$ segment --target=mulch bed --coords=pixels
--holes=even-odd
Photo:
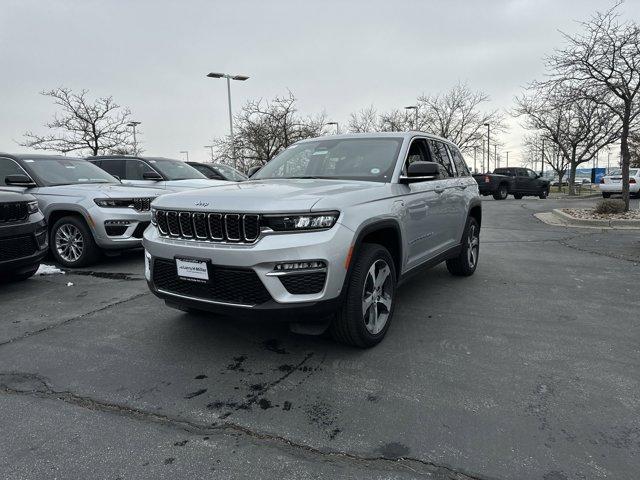
[[[576,218],[583,219],[606,220],[618,219],[631,220],[640,220],[640,210],[637,209],[622,213],[614,214],[598,214],[592,209],[563,208],[562,211]]]

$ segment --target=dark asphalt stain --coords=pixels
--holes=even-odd
[[[201,374],[194,377],[194,378],[198,380],[205,379],[207,378],[207,375]]]
[[[342,430],[340,428],[336,427],[337,419],[332,410],[332,407],[327,403],[321,401],[305,407],[305,412],[310,423],[315,426],[324,431],[332,441]]]
[[[254,384],[250,386],[250,390],[254,392],[260,392],[264,390],[265,388],[265,384],[261,383],[257,383],[259,384]]]
[[[291,409],[292,403],[288,401],[285,401],[283,407],[283,411],[290,411]]]
[[[178,441],[174,443],[174,446],[185,446],[187,444],[188,440],[184,440],[182,441]]]
[[[288,372],[292,370],[293,370],[294,367],[291,365],[287,364],[283,364],[278,367],[278,370],[281,372]]]
[[[562,472],[560,471],[551,471],[543,475],[543,480],[567,480],[568,477]]]
[[[280,346],[280,343],[278,339],[269,339],[263,342],[263,346],[268,350],[278,354],[288,354],[288,353],[284,348]]]
[[[115,280],[138,281],[144,280],[142,278],[136,278],[133,273],[110,272],[87,271],[73,270],[65,270],[66,273],[75,275],[88,276],[99,278]]]
[[[391,442],[382,446],[378,451],[383,458],[393,460],[399,460],[397,459],[408,457],[410,452],[409,448],[402,444],[397,442]]]
[[[191,399],[200,395],[204,394],[207,390],[208,389],[200,389],[193,392],[187,394],[184,398],[187,399]]]
[[[377,402],[379,398],[378,396],[374,395],[368,395],[366,399],[370,402]]]
[[[227,370],[243,372],[246,371],[242,367],[243,362],[246,361],[247,357],[246,355],[241,355],[233,358],[234,363],[230,364],[227,366]]]
[[[250,405],[244,403],[230,402],[216,401],[210,403],[206,405],[206,408],[210,410],[219,410],[224,408],[234,410],[241,409],[246,410],[250,410]]]
[[[266,399],[262,398],[258,401],[258,405],[259,405],[261,409],[265,410],[271,408],[272,406],[270,401]]]
[[[334,428],[329,434],[329,438],[332,440],[335,439],[335,438],[342,430],[338,428]]]
[[[203,440],[207,441],[208,439],[209,441],[210,437],[206,436],[202,438],[204,439]]]
[[[171,457],[164,459],[164,464],[167,465],[174,463],[175,459],[176,458]]]

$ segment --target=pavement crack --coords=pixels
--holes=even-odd
[[[27,332],[21,335],[0,342],[0,347],[5,345],[31,337],[68,324],[82,319],[93,314],[103,311],[116,306],[139,298],[150,294],[150,292],[143,292],[132,296],[100,307],[73,317],[67,319],[57,323],[47,325],[39,329]]]
[[[443,479],[454,480],[489,480],[489,477],[471,473],[447,465],[412,457],[389,458],[384,456],[369,456],[329,449],[324,449],[293,441],[280,435],[257,431],[239,424],[227,421],[208,424],[163,414],[154,413],[133,407],[105,401],[67,391],[59,391],[54,389],[46,378],[34,373],[12,372],[0,373],[0,394],[22,396],[61,401],[67,404],[85,409],[124,416],[135,420],[157,424],[181,430],[196,435],[229,434],[241,434],[256,442],[267,442],[291,454],[306,455],[317,460],[348,463],[357,463],[365,467],[383,469],[391,471],[410,471],[416,474]],[[311,357],[308,355],[302,363]]]

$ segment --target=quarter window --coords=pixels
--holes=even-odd
[[[470,172],[466,163],[461,153],[458,148],[450,145],[448,147],[452,159],[455,165],[458,176],[469,176]]]

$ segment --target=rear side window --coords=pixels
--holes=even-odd
[[[431,156],[434,162],[440,164],[440,177],[443,178],[453,177],[455,176],[452,164],[448,154],[447,149],[444,143],[438,141],[432,140],[428,140],[429,148],[430,146]]]
[[[116,160],[118,159],[110,160],[106,159],[101,161],[101,168],[106,171],[110,174],[118,177],[125,180],[125,169],[124,160]]]
[[[457,174],[459,177],[468,176],[471,174],[462,155],[458,148],[450,145],[448,147],[452,159],[456,168]]]
[[[20,174],[21,175],[25,175],[25,172],[14,160],[6,158],[0,158],[0,185],[7,185],[5,180],[7,176]]]

